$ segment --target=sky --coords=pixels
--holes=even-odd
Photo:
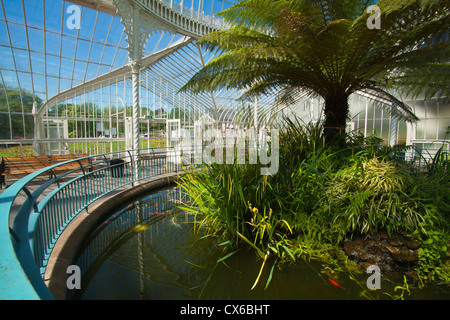
[[[73,21],[74,11],[67,9],[74,4],[68,1],[58,0],[1,0],[0,17],[0,85],[9,88],[17,88],[33,93],[38,96],[44,101],[59,93],[123,66],[129,63],[126,36],[120,18],[87,8],[78,6],[81,18],[79,28],[73,28]],[[172,0],[182,4],[186,8],[203,9],[204,15],[210,15],[218,12],[232,5],[232,1],[222,0]],[[183,37],[180,35],[173,35],[163,31],[156,31],[151,36],[144,51],[144,56],[161,50]]]

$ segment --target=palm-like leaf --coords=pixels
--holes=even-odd
[[[381,29],[369,29],[366,23],[371,14],[364,11],[372,1],[354,0],[299,0],[295,1],[279,0],[245,0],[218,14],[234,27],[225,31],[218,31],[205,36],[198,43],[221,54],[196,74],[181,90],[194,92],[211,91],[224,88],[235,88],[243,90],[249,96],[272,93],[276,90],[281,101],[286,103],[294,101],[299,92],[321,96],[325,101],[325,123],[326,137],[330,138],[346,125],[348,110],[348,96],[358,91],[366,91],[379,98],[396,103],[405,119],[411,121],[417,120],[409,107],[390,93],[392,87],[414,96],[425,93],[429,97],[439,91],[448,92],[449,86],[448,68],[449,41],[431,41],[436,37],[449,30],[450,20],[448,15],[449,5],[447,1],[439,0],[380,0],[377,4],[381,10]]]

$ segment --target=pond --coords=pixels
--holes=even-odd
[[[290,264],[274,270],[272,279],[268,287],[264,288],[270,268],[265,268],[260,281],[254,289],[250,290],[259,272],[261,261],[253,251],[242,250],[222,262],[216,263],[223,254],[221,248],[208,238],[202,238],[198,230],[194,230],[191,221],[192,217],[176,207],[180,202],[186,200],[180,189],[177,187],[163,190],[135,200],[114,211],[86,240],[76,262],[82,273],[81,290],[69,290],[69,299],[98,300],[135,300],[139,299],[162,300],[196,300],[200,299],[217,300],[231,299],[236,300],[262,299],[279,300],[301,299],[316,300],[365,299],[390,299],[401,294],[403,290],[394,291],[395,286],[400,285],[382,277],[381,290],[369,291],[366,286],[366,280],[370,275],[363,273],[357,275],[345,274],[331,277],[335,284],[330,281],[330,277],[321,272],[322,266],[311,261],[300,261],[294,265]],[[411,293],[404,292],[404,299],[450,299],[450,288],[445,285],[436,286],[432,285],[422,289],[410,288]]]

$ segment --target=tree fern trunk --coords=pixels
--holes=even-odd
[[[333,144],[337,144],[341,146],[345,143],[345,132],[349,109],[348,100],[348,96],[344,95],[335,95],[337,96],[332,96],[325,99],[325,107],[324,111],[325,115],[324,131],[325,143],[328,145]]]

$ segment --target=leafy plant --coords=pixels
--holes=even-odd
[[[272,277],[273,271],[279,259],[283,260],[287,256],[291,257],[295,262],[295,258],[291,251],[288,247],[290,242],[287,235],[292,234],[292,230],[286,220],[275,218],[271,208],[268,213],[265,211],[261,213],[249,203],[249,209],[253,214],[253,216],[248,224],[253,227],[251,233],[253,237],[252,241],[242,234],[238,233],[239,236],[253,248],[263,260],[258,276],[251,289],[253,289],[258,283],[266,262],[270,256],[274,255],[277,257],[272,266],[265,288],[269,285]]]
[[[423,205],[407,193],[412,183],[412,179],[406,171],[393,162],[375,157],[370,159],[363,157],[355,156],[356,162],[349,167],[341,169],[327,187],[333,202],[334,219],[342,228],[342,233],[351,233],[364,234],[385,228],[388,232],[400,232],[407,231],[412,232],[417,229],[424,220],[425,209]]]
[[[401,293],[392,295],[386,292],[384,294],[388,295],[390,297],[395,300],[404,300],[405,298],[405,294],[406,292],[409,296],[411,293],[408,282],[406,276],[403,276],[403,285],[401,285],[395,286],[394,291],[394,292],[401,291]]]
[[[224,251],[219,261],[224,261],[243,247],[250,247],[261,259],[262,263],[253,288],[260,282],[264,270],[271,264],[266,286],[270,283],[276,267],[285,262],[307,259],[319,260],[335,270],[345,270],[348,265],[340,243],[353,234],[371,233],[381,229],[398,233],[406,233],[425,243],[420,252],[418,271],[423,279],[429,276],[426,271],[436,267],[435,279],[447,279],[448,268],[443,261],[447,258],[442,249],[448,234],[449,199],[450,194],[447,171],[437,165],[433,169],[418,173],[408,171],[403,161],[393,159],[393,151],[380,145],[380,141],[372,137],[350,137],[345,148],[339,148],[325,144],[323,133],[320,129],[323,123],[303,124],[299,119],[285,119],[280,128],[280,161],[281,165],[278,174],[271,176],[260,176],[260,164],[211,164],[202,166],[199,170],[188,172],[181,179],[179,183],[193,202],[183,204],[181,208],[195,216],[195,226],[207,235],[215,238]],[[429,241],[436,236],[444,242]]]
[[[364,91],[381,99],[395,102],[399,108],[399,115],[410,121],[417,120],[410,107],[390,93],[391,88],[402,90],[407,94],[431,96],[439,90],[448,90],[448,41],[430,43],[429,39],[439,35],[449,27],[448,13],[449,7],[448,1],[436,0],[425,1],[381,0],[377,2],[382,14],[383,28],[370,30],[366,25],[371,13],[366,11],[369,1],[302,1],[242,0],[218,15],[230,25],[229,29],[211,33],[201,38],[199,44],[222,54],[211,61],[191,78],[182,90],[197,93],[233,88],[244,91],[247,97],[267,94],[277,90],[281,103],[290,103],[303,93],[320,96],[325,100],[324,111],[325,115],[324,136],[328,145],[338,141],[342,142],[349,110],[348,97],[356,91]]]

